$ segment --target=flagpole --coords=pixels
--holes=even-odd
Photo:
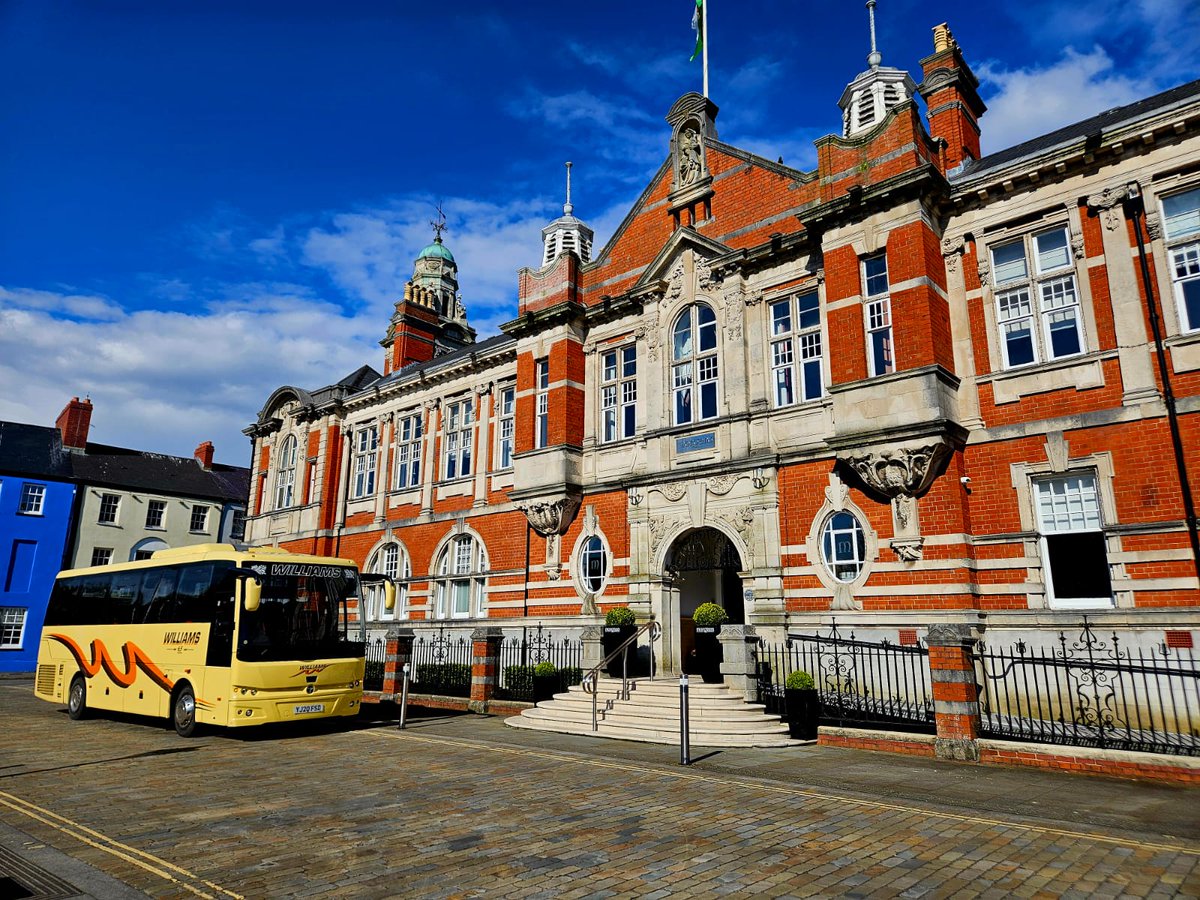
[[[708,56],[709,34],[707,22],[709,0],[704,0],[702,7],[702,41],[703,88],[703,94],[706,99],[709,97],[709,83]]]

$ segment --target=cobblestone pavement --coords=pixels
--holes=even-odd
[[[383,719],[268,732],[209,733],[186,742],[153,722],[113,717],[71,723],[63,709],[35,700],[27,683],[0,681],[0,897],[18,859],[74,885],[80,897],[242,897],[608,897],[612,896],[1091,897],[1200,895],[1200,822],[1194,790],[1045,773],[979,768],[822,747],[714,752],[689,769],[677,766],[677,749],[518,732],[490,718],[435,716],[414,719],[404,733]]]

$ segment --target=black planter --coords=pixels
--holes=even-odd
[[[637,625],[617,626],[606,626],[602,626],[602,646],[605,658],[615,651],[626,640],[635,634],[637,630]],[[612,677],[622,677],[623,671],[622,657],[618,657],[608,663],[607,672]],[[631,645],[628,654],[628,675],[633,676],[636,671],[637,651],[635,646]]]
[[[533,700],[535,704],[551,700],[560,689],[560,677],[558,673],[547,675],[532,675],[533,689]]]
[[[695,626],[695,672],[700,675],[705,683],[723,683],[723,678],[720,669],[720,665],[723,660],[723,653],[719,638],[720,626]]]
[[[818,691],[814,689],[784,689],[790,738],[813,741],[817,738],[821,707]]]

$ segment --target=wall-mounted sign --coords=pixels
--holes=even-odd
[[[708,450],[715,449],[715,433],[710,432],[702,434],[692,435],[684,437],[680,437],[676,439],[676,454],[682,454],[704,450]]]

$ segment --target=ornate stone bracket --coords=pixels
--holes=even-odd
[[[890,541],[890,546],[899,559],[905,562],[915,562],[922,558],[924,540],[923,536],[915,538],[897,538]]]
[[[941,247],[942,254],[945,260],[945,264],[948,271],[952,272],[957,270],[959,259],[965,254],[965,240],[962,236],[955,238],[947,237],[942,240]]]
[[[537,533],[544,537],[563,534],[572,522],[580,506],[581,496],[574,494],[569,494],[550,500],[528,501],[516,504],[525,515],[530,524]]]
[[[1098,193],[1089,195],[1086,200],[1087,206],[1103,214],[1101,217],[1107,229],[1111,231],[1116,229],[1124,219],[1120,204],[1129,197],[1129,188],[1127,184],[1106,189]]]

